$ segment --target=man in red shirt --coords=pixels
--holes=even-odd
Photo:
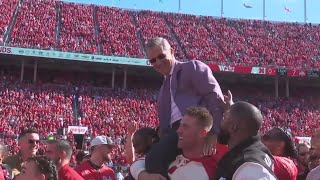
[[[46,156],[53,161],[56,165],[58,172],[58,179],[65,180],[83,180],[83,178],[74,170],[69,166],[69,164],[72,154],[72,148],[69,142],[68,142],[64,140],[49,140],[48,143],[46,152]]]
[[[181,121],[180,127],[177,129],[178,147],[182,150],[182,154],[177,156],[175,161],[170,164],[168,170],[168,177],[172,180],[193,180],[197,179],[202,180],[206,180],[213,179],[217,166],[218,156],[205,156],[203,152],[203,146],[205,146],[205,139],[211,128],[213,124],[213,119],[210,113],[206,108],[198,107],[191,107],[187,108],[186,112]],[[133,175],[136,180],[165,180],[166,178],[159,174],[151,174],[146,172],[144,166],[138,167],[131,167],[132,172],[134,172]],[[220,152],[219,149],[219,153],[223,153],[227,150]]]
[[[84,162],[79,166],[75,168],[75,171],[79,173],[85,180],[116,180],[116,177],[114,171],[110,168],[105,165],[105,163],[109,162],[111,159],[110,155],[115,146],[113,142],[109,137],[103,136],[98,136],[92,140],[91,143],[91,155],[90,159]]]

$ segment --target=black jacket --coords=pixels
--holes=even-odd
[[[247,162],[252,162],[257,163],[261,165],[267,169],[270,173],[276,177],[273,172],[272,168],[274,164],[274,160],[273,157],[269,151],[260,140],[260,136],[255,136],[246,140],[242,143],[238,145],[225,154],[221,160],[219,161],[216,173],[214,179],[215,180],[223,179],[228,180],[232,180],[232,178],[236,170],[243,164]]]

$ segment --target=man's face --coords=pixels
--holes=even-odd
[[[231,136],[229,132],[230,127],[231,123],[231,114],[229,110],[224,113],[223,120],[221,122],[221,128],[220,132],[218,136],[218,142],[221,144],[228,144],[229,141]]]
[[[311,140],[310,156],[312,158],[319,159],[320,157],[320,138],[314,137],[312,137]]]
[[[21,152],[29,155],[32,156],[36,155],[37,152],[39,147],[39,135],[35,133],[29,133],[31,134],[27,134],[19,140],[19,144],[20,150]]]
[[[147,50],[147,56],[151,64],[156,71],[163,75],[167,75],[171,70],[171,63],[173,60],[173,56],[171,50],[171,48],[164,49],[162,46],[155,46],[157,47],[149,48]]]
[[[143,138],[139,135],[137,135],[135,134],[132,140],[132,143],[136,154],[141,155],[143,155],[144,154],[146,149],[147,149],[147,142],[145,142],[144,138]]]
[[[201,132],[205,130],[199,126],[196,119],[193,117],[186,115],[182,118],[181,123],[179,128],[177,131],[179,138],[178,143],[178,147],[184,150],[190,149],[197,145],[198,142],[204,140],[202,139],[206,136],[201,133]]]
[[[300,146],[299,150],[298,148],[298,153],[300,161],[304,163],[305,167],[308,163],[309,148],[306,146]]]
[[[48,144],[47,147],[45,154],[47,158],[53,161],[56,165],[60,162],[61,158],[60,156],[61,152],[57,150],[56,145],[57,144]]]
[[[96,147],[99,154],[100,153],[101,158],[105,161],[103,162],[110,162],[112,158],[111,159],[111,154],[114,148],[115,147],[113,147],[109,145],[98,145],[100,146]]]
[[[39,172],[38,171],[37,167],[35,163],[36,162],[30,161],[28,161],[24,163],[23,162],[22,169],[21,173],[14,179],[19,180],[43,180],[45,179],[44,175]]]

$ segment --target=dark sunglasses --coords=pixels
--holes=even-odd
[[[156,62],[158,58],[159,59],[162,60],[163,59],[167,56],[164,54],[159,54],[157,57],[150,59],[149,60],[150,63],[152,64]]]
[[[38,144],[40,143],[40,140],[33,140],[29,139],[28,142],[30,144],[35,144],[33,143]]]

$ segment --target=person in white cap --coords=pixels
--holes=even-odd
[[[108,137],[104,136],[98,136],[92,140],[91,143],[91,155],[90,159],[85,162],[84,162],[79,166],[75,168],[75,171],[79,173],[85,180],[116,180],[115,172],[104,164],[112,160],[111,159],[110,155],[112,151],[116,146],[112,140]]]

